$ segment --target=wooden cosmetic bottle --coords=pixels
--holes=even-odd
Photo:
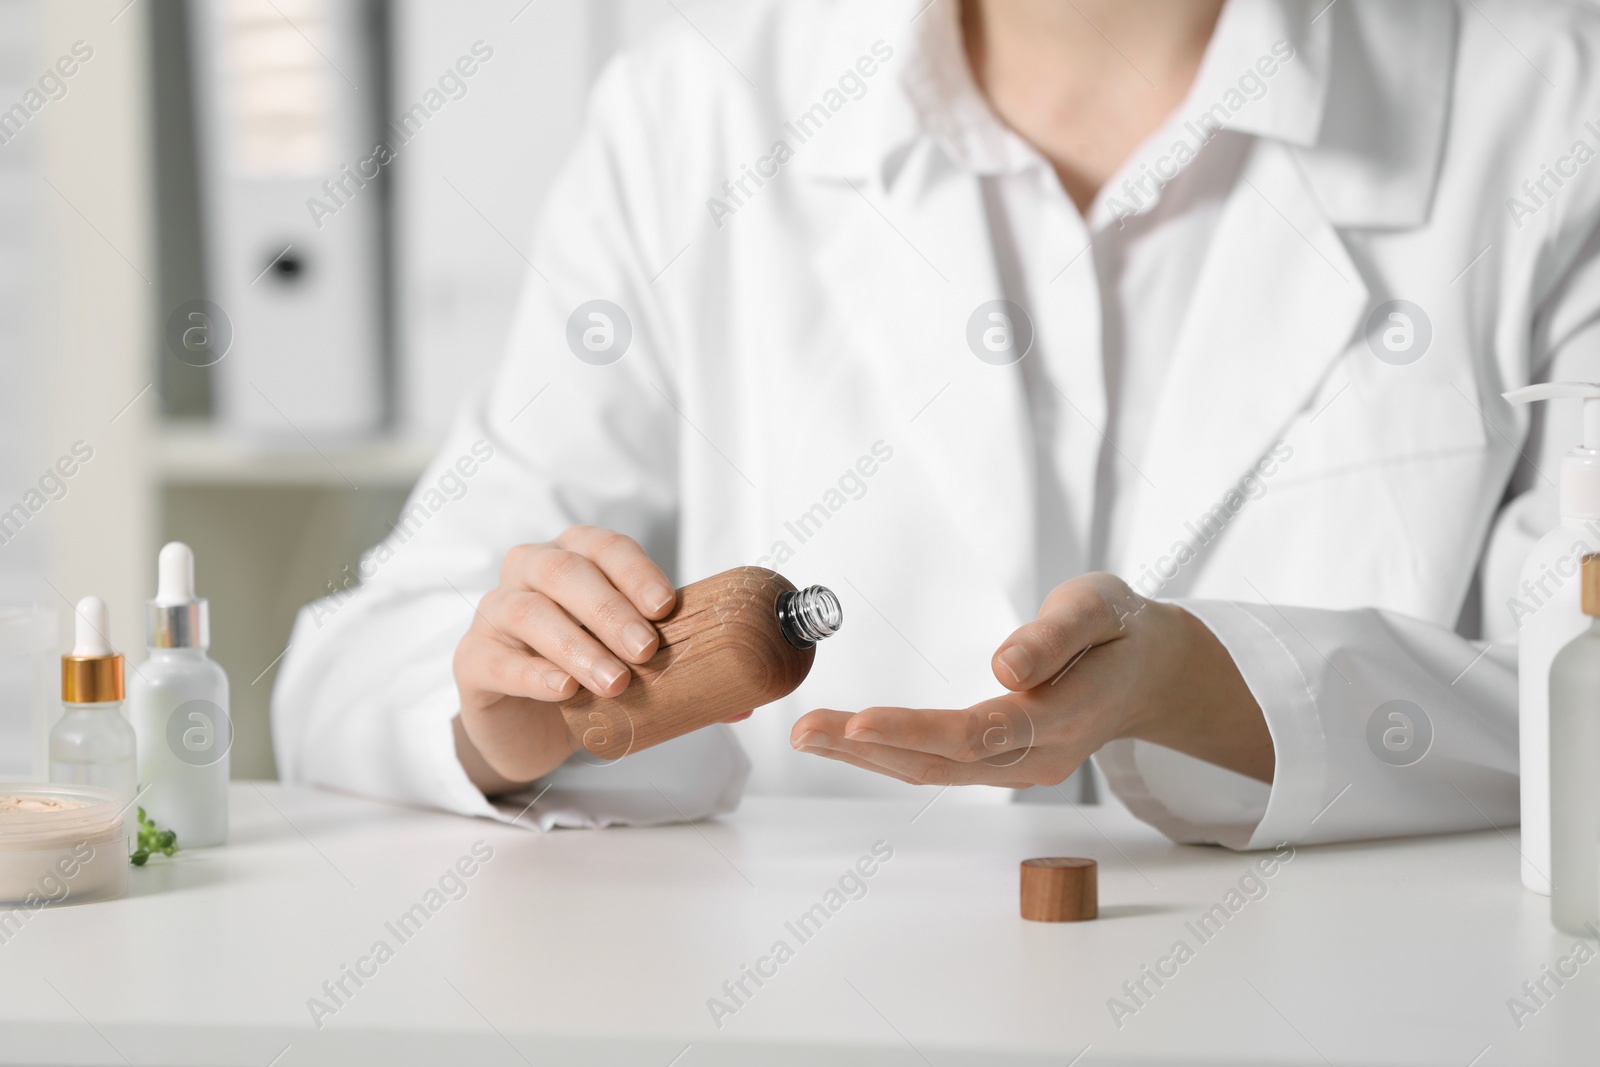
[[[581,748],[610,761],[775,701],[799,687],[812,666],[815,644],[839,630],[843,614],[836,595],[820,585],[798,590],[777,572],[747,565],[701,580],[679,590],[676,609],[657,625],[661,647],[648,662],[635,666],[629,686],[619,697],[600,698],[586,690],[560,705],[568,728]]]

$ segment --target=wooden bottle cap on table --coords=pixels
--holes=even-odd
[[[1097,918],[1097,864],[1093,859],[1070,857],[1030,858],[1021,862],[1021,917],[1027,920],[1043,922],[1069,922],[1091,920]]]

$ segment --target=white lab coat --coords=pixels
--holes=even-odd
[[[800,691],[734,728],[716,727],[602,768],[564,767],[536,809],[546,821],[658,821],[728,809],[755,759],[751,790],[873,796],[915,788],[787,749],[789,725],[809,707],[964,706],[997,692],[988,657],[1058,577],[1034,574],[1033,450],[1021,368],[980,362],[966,344],[969,314],[1002,293],[978,182],[941,165],[885,71],[729,215],[707,205],[876,43],[900,41],[922,0],[757,0],[718,7],[709,43],[684,24],[611,66],[595,90],[588,133],[548,206],[507,360],[460,420],[393,537],[363,562],[364,588],[303,612],[273,700],[278,760],[283,776],[465,812],[491,813],[453,757],[451,653],[507,549],[584,521],[633,534],[680,584],[751,561],[839,592],[847,620]],[[1258,140],[1218,224],[1181,333],[1141,470],[1135,539],[1116,553],[1130,582],[1150,566],[1227,647],[1266,714],[1278,760],[1271,788],[1152,745],[1119,741],[1096,757],[1114,790],[1135,812],[1176,838],[1246,847],[1473,828],[1517,819],[1514,626],[1505,607],[1524,550],[1554,521],[1551,484],[1518,461],[1520,451],[1544,464],[1576,440],[1573,417],[1553,415],[1542,437],[1499,394],[1543,376],[1595,377],[1600,278],[1590,239],[1600,212],[1600,171],[1582,172],[1529,212],[1512,212],[1506,199],[1583,139],[1595,148],[1597,22],[1569,7],[1477,0],[1482,16],[1449,1],[1282,3],[1298,55],[1328,73],[1325,112],[1314,144]],[[1433,335],[1425,356],[1404,366],[1380,360],[1366,341],[1368,314],[1392,298],[1423,307]],[[601,367],[576,359],[567,338],[574,309],[599,298],[624,308],[633,334],[623,358]],[[1433,734],[1424,756],[1404,767],[1380,759],[1369,732],[1396,699],[1421,709]],[[1284,452],[1258,500],[1232,495],[1256,463]],[[1230,516],[1206,544],[1188,532],[1220,503]],[[961,798],[1002,799],[1006,791],[972,787]]]

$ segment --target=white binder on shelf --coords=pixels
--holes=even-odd
[[[215,365],[214,405],[221,432],[268,444],[318,448],[370,436],[385,423],[382,167],[370,162],[383,106],[381,41],[366,0],[189,0],[197,147],[207,301],[164,310],[171,353],[196,365]]]

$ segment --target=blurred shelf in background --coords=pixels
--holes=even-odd
[[[322,488],[351,491],[370,488],[410,490],[435,453],[431,444],[388,438],[341,446],[287,448],[256,447],[220,431],[207,420],[172,420],[158,432],[156,453],[157,479],[167,486],[197,487]]]
[[[237,779],[275,778],[270,728],[270,696],[299,608],[347,582],[363,552],[387,536],[414,480],[397,461],[347,466],[360,490],[319,471],[320,458],[311,457],[241,457],[199,469],[186,460],[175,479],[168,470],[158,495],[162,538],[186,541],[195,551],[198,591],[212,602],[212,655],[229,674],[235,735],[231,771]]]
[[[270,696],[299,608],[346,581],[345,566],[353,568],[361,553],[384,537],[409,492],[432,457],[431,444],[382,438],[357,443],[293,447],[254,445],[221,431],[210,420],[168,420],[157,429],[153,451],[163,539],[185,540],[195,550],[201,593],[213,602],[213,656],[230,673],[235,731],[232,772],[236,778],[272,778],[275,774],[270,728]]]

